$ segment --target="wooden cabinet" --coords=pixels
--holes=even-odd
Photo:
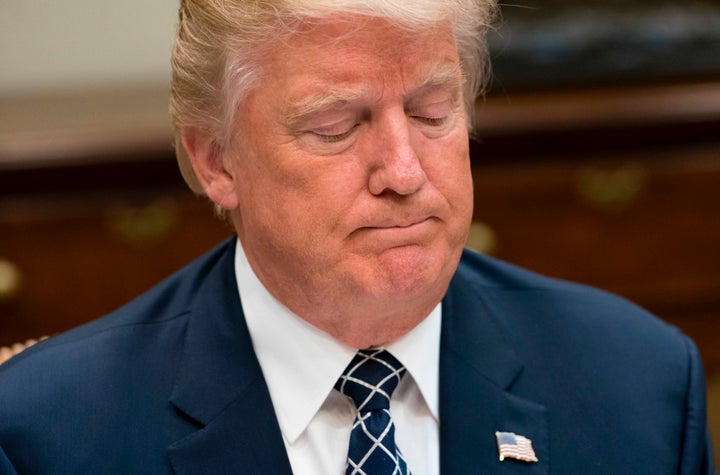
[[[720,337],[720,180],[720,83],[697,83],[636,88],[497,96],[478,104],[480,115],[480,141],[472,149],[475,185],[475,216],[482,246],[496,256],[548,275],[601,287],[631,299],[684,330],[699,344],[709,371],[720,371],[720,351],[715,343]]]
[[[96,318],[125,303],[233,233],[230,226],[215,217],[208,201],[194,196],[185,186],[175,163],[166,108],[166,94],[163,89],[123,91],[93,91],[49,97],[0,99],[0,346],[56,333]]]
[[[94,193],[4,198],[0,208],[0,346],[43,335],[51,335],[103,315],[133,298],[231,234],[230,227],[215,218],[208,203],[178,187],[112,194]]]
[[[588,157],[572,162],[475,166],[475,220],[483,225],[475,228],[480,237],[479,247],[498,257],[555,277],[582,282],[618,293],[640,304],[689,333],[699,343],[709,369],[720,370],[720,352],[714,342],[720,341],[720,160],[720,147],[703,147],[696,150],[682,149],[650,154],[616,154],[612,157]]]

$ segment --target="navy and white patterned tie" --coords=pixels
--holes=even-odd
[[[395,442],[395,427],[390,416],[389,407],[391,396],[405,372],[405,367],[386,350],[376,349],[372,350],[360,350],[348,366],[334,387],[354,401],[357,412],[351,432],[346,475],[411,475],[406,462]]]

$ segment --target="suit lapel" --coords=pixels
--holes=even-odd
[[[549,453],[545,407],[513,395],[510,390],[515,380],[521,376],[523,365],[516,355],[506,333],[499,324],[498,318],[479,296],[483,291],[459,274],[453,280],[443,304],[443,317],[441,343],[440,378],[441,474],[446,475],[475,474],[547,474],[549,470]],[[530,438],[539,462],[529,463],[512,460],[499,461],[495,431],[511,432]]]
[[[254,353],[237,292],[234,270],[234,245],[230,245],[202,282],[190,309],[183,353],[170,402],[182,413],[198,426],[198,431],[173,444],[168,451],[170,463],[177,474],[222,473],[267,474],[291,474],[291,470],[266,384]]]
[[[168,450],[168,459],[176,474],[266,473],[291,475],[291,469],[266,385],[252,347],[236,288],[233,244],[227,246],[224,253],[206,275],[200,271],[197,295],[190,308],[183,353],[179,361],[177,378],[170,400],[177,410],[198,427],[197,431],[171,445]],[[480,296],[483,291],[458,273],[453,280],[443,304],[440,371],[441,471],[443,475],[478,474],[548,474],[549,452],[545,408],[535,403],[511,394],[512,383],[521,376],[522,366],[500,324],[499,315],[486,306]],[[495,431],[513,432],[531,439],[539,462],[527,463],[510,460],[499,462]]]

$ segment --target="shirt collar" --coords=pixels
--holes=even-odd
[[[419,388],[424,400],[436,421],[439,421],[439,363],[441,320],[441,307],[439,303],[428,316],[422,322],[409,332],[391,344],[386,346],[387,350],[395,356],[404,366]]]
[[[259,280],[249,265],[240,242],[237,243],[235,259],[236,278],[243,310],[255,351],[269,390],[281,430],[288,442],[292,443],[303,433],[334,387],[335,383],[358,350],[333,339],[330,335],[315,327],[296,315],[271,295]],[[386,347],[405,367],[419,388],[433,416],[438,420],[439,405],[438,401],[439,357],[441,308],[439,304],[426,319],[410,332]]]

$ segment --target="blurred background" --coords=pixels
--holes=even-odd
[[[690,335],[698,344],[705,360],[710,396],[710,417],[720,442],[720,112],[720,1],[683,0],[647,2],[626,0],[517,0],[502,6],[503,19],[490,39],[495,74],[486,97],[477,101],[478,124],[471,157],[475,182],[475,219],[468,246],[546,274],[598,286],[632,299]],[[142,292],[232,233],[228,226],[214,218],[209,205],[186,190],[175,165],[167,103],[170,49],[176,16],[176,0],[110,2],[93,0],[4,0],[0,20],[0,346],[56,333],[100,316]]]

